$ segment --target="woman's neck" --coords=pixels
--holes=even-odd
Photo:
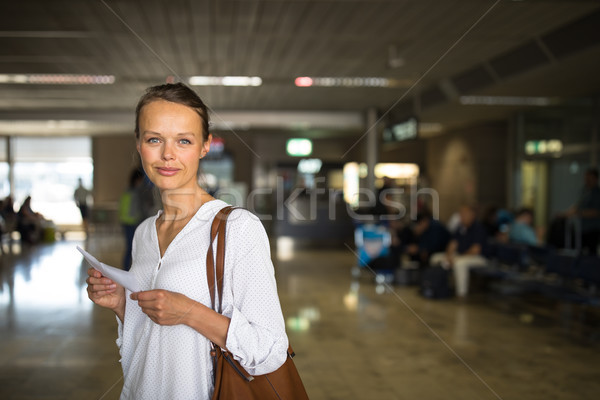
[[[205,202],[209,201],[213,198],[201,188],[197,186],[192,188],[171,190],[165,190],[161,191],[161,197],[163,205],[163,212],[162,219],[165,221],[184,221],[189,220]]]

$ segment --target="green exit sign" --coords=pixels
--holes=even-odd
[[[304,138],[292,138],[287,141],[286,150],[288,155],[292,156],[301,157],[310,155],[312,152],[312,141],[308,139]]]
[[[548,153],[553,154],[559,153],[562,151],[563,147],[562,141],[554,139],[552,140],[537,140],[527,141],[525,144],[525,152],[527,155],[544,154]]]

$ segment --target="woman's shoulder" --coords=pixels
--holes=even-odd
[[[250,211],[244,208],[236,207],[231,213],[228,218],[228,227],[231,226],[235,227],[239,229],[256,230],[264,230],[262,223],[258,217]]]
[[[142,233],[149,232],[153,227],[157,217],[157,215],[155,215],[147,218],[141,222],[138,226],[136,230],[136,233]]]
[[[255,242],[258,241],[268,240],[262,223],[258,217],[247,209],[240,207],[235,207],[228,216],[226,228],[228,238],[243,239]],[[213,218],[217,215],[219,211],[225,207],[230,205],[220,200],[215,205],[213,214]]]

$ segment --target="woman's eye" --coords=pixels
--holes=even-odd
[[[180,142],[182,144],[191,144],[191,141],[187,139],[181,139]]]
[[[151,138],[147,139],[147,142],[150,143],[158,143],[159,141],[159,139],[157,138]]]

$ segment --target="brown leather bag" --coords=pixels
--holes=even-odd
[[[292,359],[294,355],[290,345],[288,352],[288,356],[284,364],[274,372],[264,375],[252,376],[235,360],[232,354],[222,349],[215,343],[211,343],[212,348],[211,352],[214,370],[214,392],[211,400],[243,399],[248,400],[254,399],[267,400],[271,399],[292,400],[307,400],[308,396]],[[234,207],[228,206],[218,212],[212,224],[210,242],[207,255],[207,278],[211,297],[212,309],[222,314],[222,299],[225,250],[226,224],[227,218]],[[216,272],[214,263],[213,248],[212,243],[217,235]],[[215,276],[218,294],[218,310],[215,304]]]

